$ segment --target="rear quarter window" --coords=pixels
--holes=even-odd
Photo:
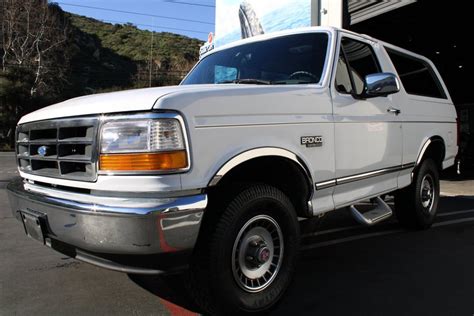
[[[437,76],[431,66],[425,61],[389,48],[385,48],[394,66],[405,89],[408,94],[443,99],[447,99],[447,96]]]

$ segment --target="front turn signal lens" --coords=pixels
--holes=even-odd
[[[188,167],[188,162],[186,150],[181,150],[179,151],[166,152],[146,153],[120,154],[104,154],[100,155],[99,168],[102,171],[171,171],[184,169]]]

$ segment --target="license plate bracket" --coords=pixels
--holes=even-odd
[[[28,210],[20,211],[21,216],[26,235],[33,239],[45,244],[45,237],[46,217],[47,216],[43,214],[29,209]]]

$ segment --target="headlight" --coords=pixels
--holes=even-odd
[[[150,119],[123,121],[114,121],[106,123],[102,126],[101,133],[100,156],[99,169],[102,171],[175,171],[187,168],[189,164],[187,154],[185,141],[180,123],[177,119],[159,118],[157,119]]]

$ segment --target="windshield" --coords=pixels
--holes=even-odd
[[[182,83],[183,85],[198,84],[224,84],[229,83],[252,84],[298,84],[319,83],[322,75],[327,52],[328,40],[328,33],[307,33],[285,36],[259,42],[246,44],[216,52],[204,58],[191,72]]]

